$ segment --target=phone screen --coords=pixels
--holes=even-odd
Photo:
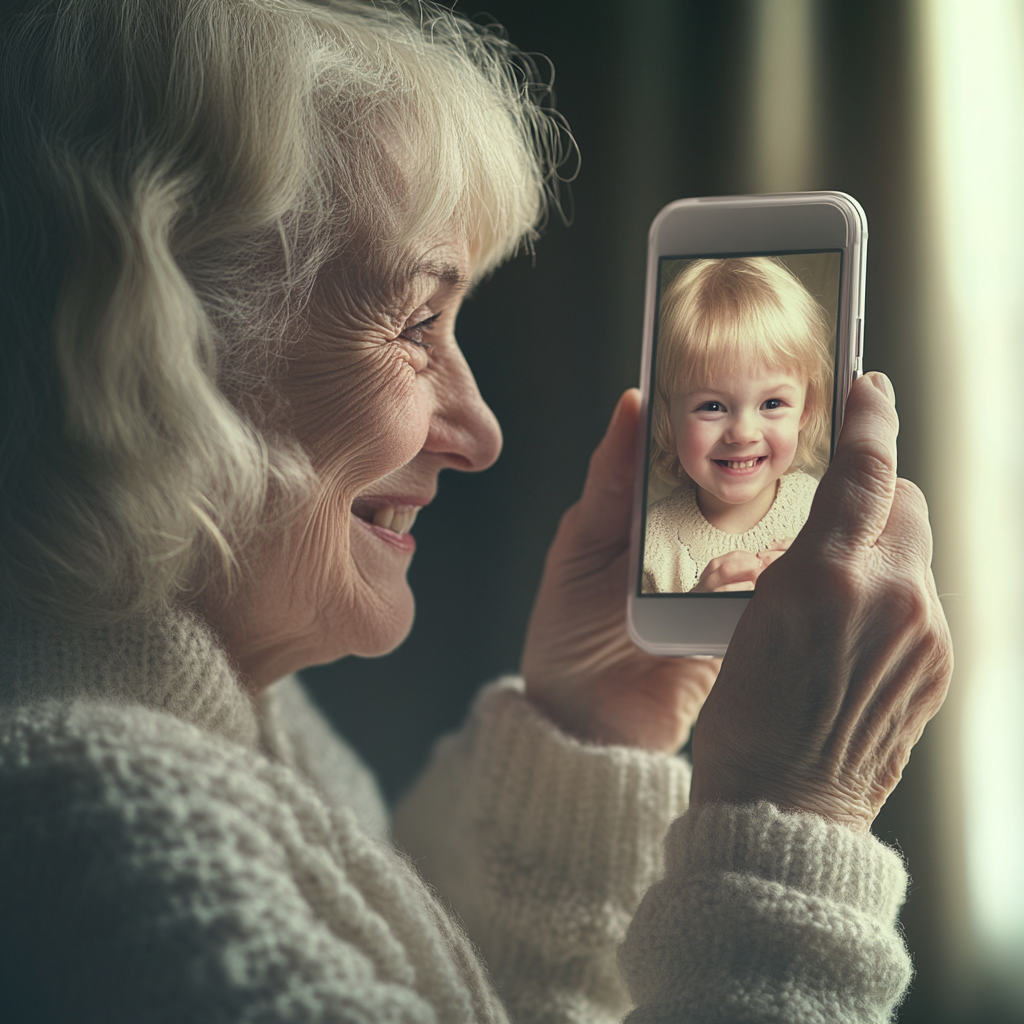
[[[759,573],[784,553],[806,520],[815,489],[833,451],[842,250],[826,250],[661,257],[651,370],[643,550],[639,595],[726,594],[754,590]]]

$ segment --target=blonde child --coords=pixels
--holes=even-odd
[[[669,496],[648,506],[642,590],[654,593],[703,592],[753,589],[758,573],[783,553],[806,519],[813,495],[828,457],[833,369],[830,328],[821,307],[791,272],[774,257],[693,260],[664,290],[661,301],[652,425],[651,468],[661,478],[678,486]]]

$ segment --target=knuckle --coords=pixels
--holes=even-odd
[[[898,509],[901,514],[901,518],[906,524],[905,529],[915,530],[920,537],[930,537],[930,529],[929,510],[926,498],[923,493],[917,485],[904,479],[897,479],[894,494],[894,507]]]
[[[851,471],[859,487],[879,496],[891,494],[894,486],[895,468],[891,453],[877,443],[864,442],[848,453]]]
[[[928,504],[923,492],[917,484],[904,478],[898,478],[896,482],[896,489],[900,500],[910,506],[913,510],[927,519],[928,513]]]
[[[923,639],[930,636],[933,630],[934,617],[931,596],[923,581],[897,577],[888,578],[885,584],[884,597],[880,610],[895,623],[901,624],[904,629],[913,631]]]
[[[911,719],[917,723],[919,732],[923,730],[925,723],[935,715],[944,702],[948,690],[953,667],[952,646],[946,633],[942,633],[936,637],[919,662],[915,691],[911,700],[912,712]]]
[[[952,640],[948,626],[940,612],[932,630],[932,646],[931,657],[933,674],[948,683],[954,669],[954,653]]]

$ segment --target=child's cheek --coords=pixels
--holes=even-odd
[[[780,425],[773,448],[781,460],[785,462],[787,470],[795,458],[799,442],[800,426],[799,416],[795,415]]]
[[[714,441],[706,436],[709,431],[701,429],[702,425],[699,421],[695,423],[682,422],[678,424],[676,432],[676,445],[677,455],[683,468],[692,477],[695,469],[701,464]]]

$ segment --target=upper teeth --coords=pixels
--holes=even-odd
[[[382,506],[375,511],[372,520],[372,524],[392,531],[401,534],[407,533],[411,528],[417,516],[419,509],[415,507],[408,507]]]
[[[744,469],[753,467],[758,461],[759,457],[744,461],[726,461],[728,468],[735,469]]]

